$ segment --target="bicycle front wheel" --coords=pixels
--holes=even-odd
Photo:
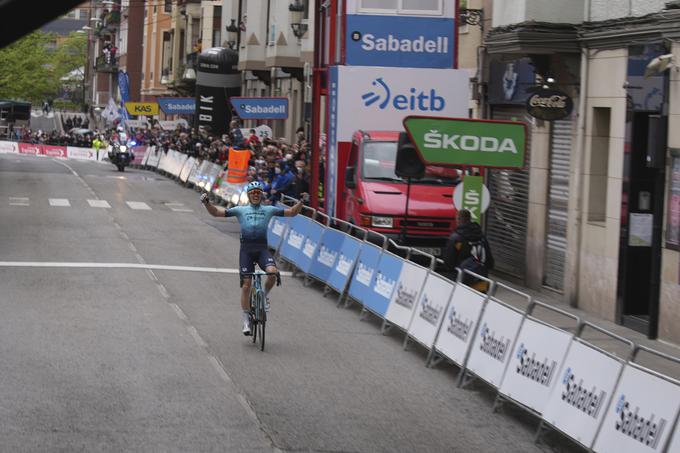
[[[261,351],[264,351],[265,339],[266,320],[265,301],[265,296],[263,291],[259,291],[257,295],[257,306],[258,318],[257,327],[259,338]]]

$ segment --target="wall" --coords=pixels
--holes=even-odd
[[[663,248],[662,253],[662,268],[660,298],[659,338],[680,344],[680,305],[680,252]],[[672,148],[680,148],[680,131],[677,126],[680,122],[680,72],[671,68],[669,119],[669,126],[668,146]],[[676,60],[680,55],[680,44],[674,43],[672,49]],[[667,159],[667,189],[669,177],[669,163]],[[664,218],[664,238],[668,211]],[[668,201],[667,197],[665,211],[668,209]],[[668,198],[668,189],[665,194]]]
[[[494,0],[493,5],[493,27],[500,27],[530,21],[557,23],[571,23],[575,24],[583,21],[584,7],[584,0],[570,0],[566,1],[554,0]]]
[[[668,0],[591,0],[591,21],[600,21],[625,17],[630,16],[641,16],[656,12],[661,11]]]
[[[581,221],[582,239],[580,254],[579,287],[579,307],[599,315],[610,321],[615,321],[618,268],[624,141],[626,106],[626,93],[623,87],[627,71],[627,49],[595,52],[591,57],[587,85],[586,124],[583,174],[584,194],[581,207],[582,217]],[[591,190],[599,190],[598,187],[591,187],[590,174],[591,154],[593,150],[593,137],[601,134],[593,128],[593,110],[597,107],[610,108],[610,118],[607,178],[605,182],[607,193],[605,221],[589,221],[587,213]]]

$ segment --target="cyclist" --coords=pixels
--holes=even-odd
[[[234,207],[226,209],[212,205],[209,201],[206,193],[200,197],[210,215],[217,217],[236,217],[241,225],[239,265],[240,273],[253,273],[255,268],[253,264],[258,263],[259,267],[268,273],[265,285],[265,294],[267,298],[266,308],[269,308],[268,294],[276,282],[277,266],[267,247],[267,227],[272,216],[282,216],[291,217],[297,215],[303,207],[303,202],[299,201],[293,207],[285,209],[267,205],[262,205],[263,195],[263,184],[258,181],[252,181],[247,186],[248,205]],[[252,282],[252,276],[241,276],[241,302],[243,326],[243,334],[247,336],[251,334],[249,315],[249,299]]]

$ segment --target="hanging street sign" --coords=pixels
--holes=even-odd
[[[570,115],[573,109],[573,101],[568,95],[558,90],[553,89],[541,88],[536,91],[527,99],[526,106],[527,112],[533,117],[547,121],[551,121],[563,119]]]
[[[473,221],[479,222],[482,214],[488,209],[490,202],[490,193],[488,189],[483,183],[483,176],[475,176],[467,175],[464,179],[454,190],[453,199],[454,205],[458,210],[465,209],[469,210]]]
[[[242,119],[256,119],[261,120],[288,119],[288,98],[284,97],[230,97],[229,100],[237,116]]]
[[[499,168],[524,168],[526,141],[526,124],[517,122],[443,118],[416,116],[408,116],[403,121],[404,126],[424,162],[431,165],[488,167]]]

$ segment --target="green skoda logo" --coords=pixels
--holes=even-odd
[[[524,162],[526,142],[526,126],[522,123],[424,117],[411,116],[404,119],[404,126],[412,138],[415,145],[424,161],[429,164],[448,165],[466,165],[482,167],[511,168],[524,168]]]

